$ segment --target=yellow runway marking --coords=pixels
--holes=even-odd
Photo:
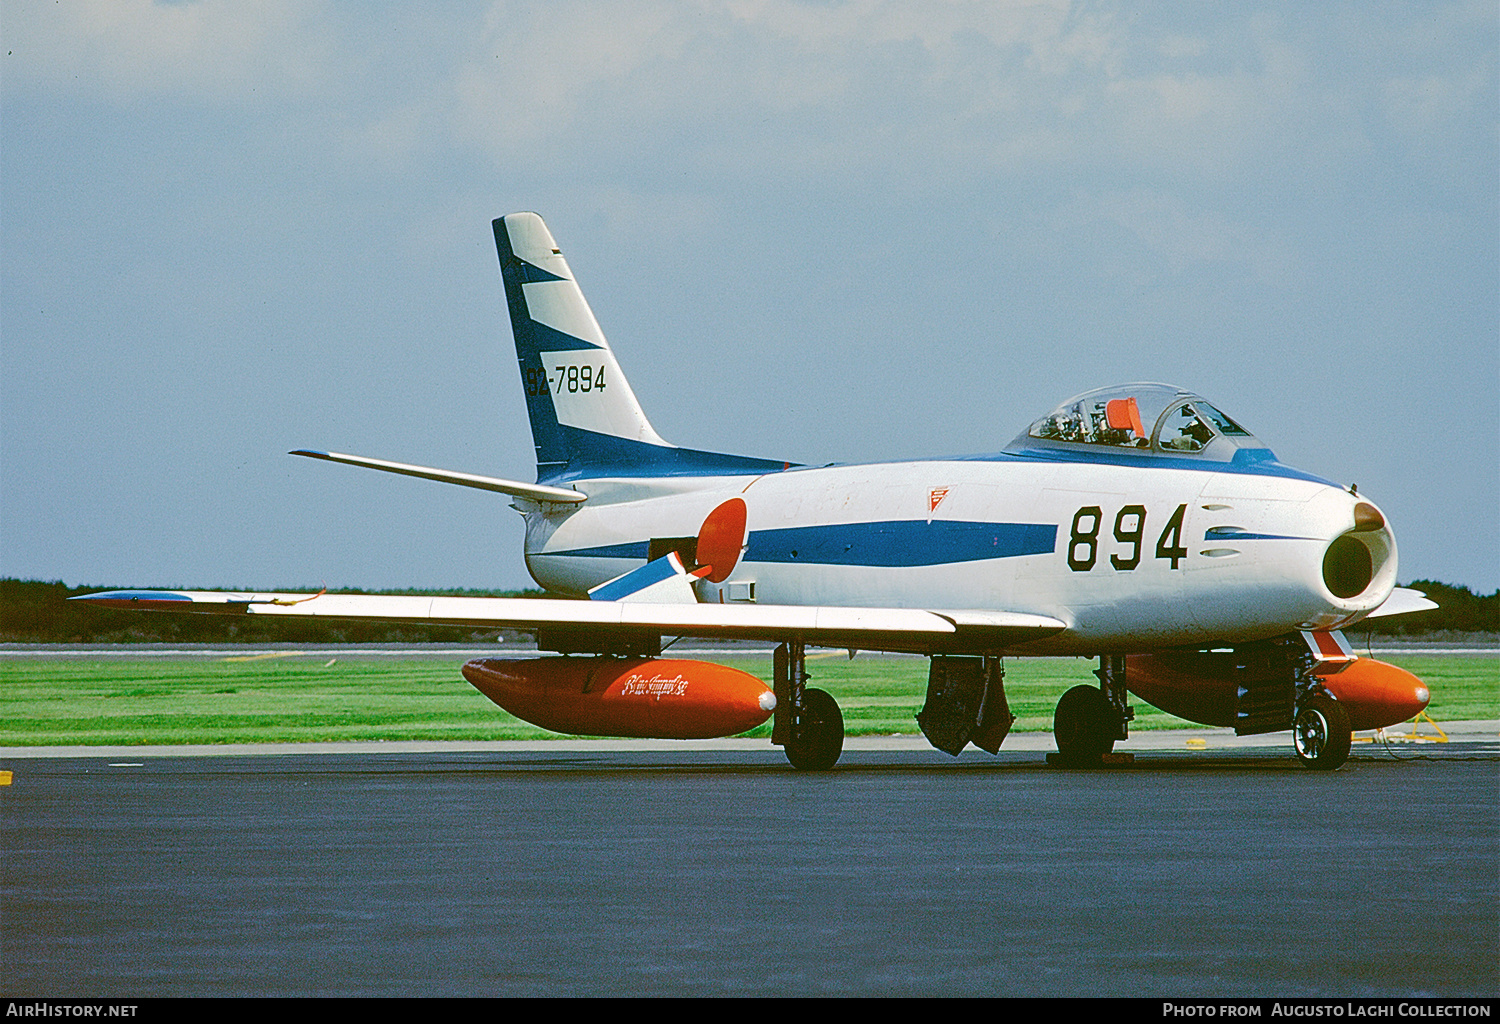
[[[255,655],[243,656],[236,656],[223,659],[227,663],[250,662],[262,660],[286,657],[299,656],[302,652],[292,651],[284,651],[282,652],[269,652]]]
[[[11,771],[0,771],[0,786],[7,786],[12,784],[13,774]]]

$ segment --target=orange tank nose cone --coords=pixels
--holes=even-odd
[[[1430,700],[1430,693],[1426,685],[1415,675],[1394,665],[1368,658],[1360,658],[1339,672],[1322,678],[1321,682],[1348,712],[1352,729],[1359,730],[1382,728],[1414,717],[1426,708]]]

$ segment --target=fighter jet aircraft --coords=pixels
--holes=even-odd
[[[293,454],[498,492],[524,517],[526,567],[556,600],[115,590],[80,598],[104,606],[217,614],[309,616],[521,628],[558,657],[472,660],[463,675],[497,704],[545,728],[576,734],[685,737],[735,735],[774,717],[772,740],[798,769],[828,769],[843,751],[843,716],[830,694],[807,686],[806,648],[916,652],[931,658],[919,726],[935,747],[956,755],[970,743],[995,753],[1014,721],[1004,695],[1003,657],[1037,654],[1097,656],[1099,684],[1071,688],[1056,705],[1054,733],[1063,763],[1096,766],[1128,732],[1131,695],[1183,718],[1248,734],[1291,729],[1297,755],[1313,769],[1337,769],[1349,754],[1352,730],[1395,724],[1423,710],[1430,696],[1419,680],[1398,668],[1354,655],[1339,630],[1368,617],[1434,607],[1418,592],[1396,588],[1397,544],[1387,517],[1365,495],[1285,465],[1241,423],[1195,393],[1159,383],[1135,383],[1080,393],[1032,420],[998,453],[910,462],[814,467],[680,447],[663,440],[650,424],[557,244],[539,215],[519,212],[492,222],[537,460],[534,484],[311,449]],[[724,666],[660,658],[664,637],[755,639],[777,643],[773,685]]]

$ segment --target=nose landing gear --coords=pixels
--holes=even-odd
[[[1293,723],[1293,737],[1295,750],[1302,763],[1315,770],[1335,770],[1345,763],[1351,750],[1352,732],[1347,712],[1337,702],[1327,696],[1321,694],[1310,697],[1299,709]]]
[[[1322,685],[1320,671],[1336,671],[1353,658],[1340,636],[1334,653],[1322,652],[1315,636],[1294,634],[1237,648],[1227,654],[1206,651],[1192,656],[1191,669],[1178,675],[1176,694],[1150,675],[1151,659],[1145,658],[1144,686],[1180,703],[1161,703],[1164,710],[1195,720],[1224,726],[1224,687],[1233,686],[1234,702],[1228,705],[1238,737],[1292,729],[1295,753],[1307,768],[1324,771],[1338,770],[1349,758],[1353,738],[1348,710]],[[1133,717],[1125,684],[1126,658],[1102,655],[1098,671],[1100,687],[1078,686],[1066,692],[1058,703],[1054,725],[1058,763],[1076,767],[1092,767],[1108,760],[1114,741],[1125,738],[1128,723]],[[1199,704],[1181,696],[1197,692]]]

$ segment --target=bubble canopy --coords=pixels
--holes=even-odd
[[[1104,449],[1146,455],[1199,458],[1211,461],[1230,461],[1240,449],[1265,449],[1265,445],[1242,426],[1198,395],[1170,385],[1140,382],[1101,388],[1072,397],[1035,422],[1011,444],[1010,449]]]

